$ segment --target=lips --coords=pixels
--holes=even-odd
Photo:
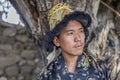
[[[75,48],[82,48],[83,44],[78,44],[73,47]]]

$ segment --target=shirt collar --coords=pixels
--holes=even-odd
[[[89,61],[88,57],[87,57],[85,52],[83,52],[78,58],[76,66],[76,71],[78,68],[85,67],[83,68],[88,68],[89,66]],[[64,70],[67,70],[67,68],[63,57],[62,54],[60,54],[57,59],[58,66],[62,66],[60,67]]]

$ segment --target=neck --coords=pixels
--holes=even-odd
[[[69,72],[74,73],[75,71],[77,61],[78,57],[79,56],[75,56],[67,54],[62,54],[65,61],[65,63],[67,67]]]

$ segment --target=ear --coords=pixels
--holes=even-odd
[[[55,36],[53,40],[54,45],[58,47],[60,46],[59,40],[58,37]]]

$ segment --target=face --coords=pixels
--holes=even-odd
[[[62,52],[62,54],[66,54],[76,56],[80,55],[83,51],[84,46],[85,36],[83,27],[78,21],[74,20],[70,21],[69,21],[68,25],[63,29],[59,37],[55,37],[53,41],[53,42],[56,46],[61,48]]]

